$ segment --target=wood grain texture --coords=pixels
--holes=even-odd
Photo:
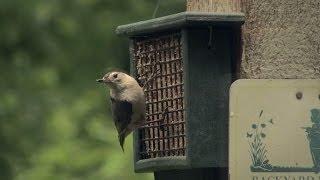
[[[246,20],[243,31],[244,47],[240,73],[242,78],[258,79],[267,78],[265,79],[276,78],[296,79],[310,78],[315,79],[320,78],[320,10],[320,0],[286,0],[282,1],[276,0],[245,0],[243,4],[243,9],[246,16]]]
[[[241,1],[239,0],[187,0],[187,11],[192,11],[211,12],[240,12],[241,10]]]

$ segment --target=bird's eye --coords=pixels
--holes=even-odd
[[[118,76],[118,74],[113,74],[113,78],[117,78]]]

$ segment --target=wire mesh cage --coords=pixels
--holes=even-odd
[[[186,148],[184,109],[183,63],[181,49],[181,33],[177,32],[166,34],[145,38],[136,38],[133,43],[134,53],[134,62],[136,70],[136,77],[144,88],[146,100],[146,123],[139,131],[139,138],[140,144],[138,152],[139,156],[138,159],[146,159],[159,157],[178,156],[184,156]]]

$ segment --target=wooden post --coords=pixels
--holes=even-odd
[[[193,11],[210,12],[223,13],[238,12],[242,11],[239,9],[241,8],[240,4],[240,0],[187,0],[187,11]]]
[[[315,79],[320,78],[320,35],[319,31],[320,27],[320,1],[310,0],[303,1],[299,0],[290,0],[286,1],[272,0],[246,0],[242,8],[244,10],[246,17],[243,33],[244,45],[240,72],[241,78],[258,79],[264,78],[265,79],[277,78],[286,79],[301,79],[310,78]]]

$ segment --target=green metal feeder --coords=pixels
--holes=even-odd
[[[228,164],[228,96],[229,88],[236,74],[237,65],[240,58],[240,32],[241,26],[244,22],[244,15],[240,13],[228,14],[189,12],[181,13],[131,24],[119,26],[116,31],[117,34],[129,36],[130,40],[131,72],[144,88],[146,99],[146,124],[134,133],[135,171],[138,172],[209,167],[217,167],[226,168]]]

